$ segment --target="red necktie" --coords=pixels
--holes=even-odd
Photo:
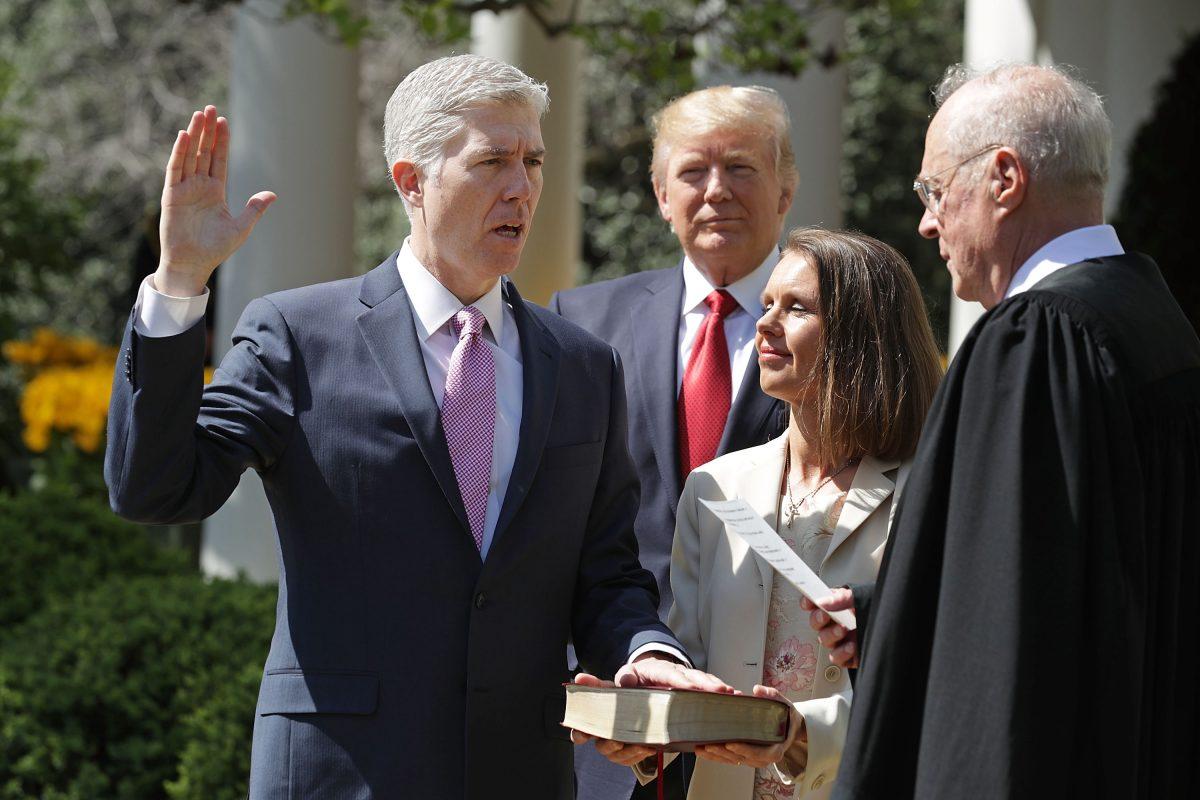
[[[731,405],[731,370],[723,319],[739,307],[737,303],[725,290],[714,290],[704,299],[710,310],[700,327],[693,345],[683,379],[678,401],[679,454],[681,475],[683,479],[696,467],[713,459],[722,436]]]

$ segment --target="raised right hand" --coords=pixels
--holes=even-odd
[[[160,236],[161,254],[153,285],[159,291],[179,298],[203,294],[205,284],[216,267],[240,247],[276,196],[273,192],[265,191],[252,195],[237,218],[231,214],[226,202],[226,183],[230,138],[228,122],[224,117],[218,117],[216,107],[209,105],[202,111],[194,112],[187,129],[178,133],[166,170],[161,206]]]

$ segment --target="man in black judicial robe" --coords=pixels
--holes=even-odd
[[[1099,98],[1087,87],[1048,67],[1003,67],[973,79],[953,67],[937,91],[940,110],[930,124],[918,192],[927,207],[919,230],[939,242],[958,296],[989,308],[961,346],[934,403],[899,509],[862,638],[862,659],[835,798],[1176,798],[1200,796],[1200,649],[1200,524],[1194,507],[1200,494],[1200,344],[1150,258],[1124,252],[1112,228],[1101,224],[1110,130]],[[827,625],[822,638],[845,633]]]

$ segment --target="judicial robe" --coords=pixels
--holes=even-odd
[[[873,601],[835,798],[1200,798],[1200,657],[1200,343],[1149,257],[1129,254],[1070,265],[993,308],[971,330],[935,398],[900,507]]]

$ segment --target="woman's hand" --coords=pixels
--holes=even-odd
[[[782,742],[771,745],[756,745],[740,742],[731,742],[716,744],[698,745],[695,750],[697,756],[721,763],[737,766],[748,766],[756,768],[768,767],[787,758],[789,764],[796,763],[803,765],[807,760],[807,735],[804,719],[780,691],[771,687],[756,685],[753,689],[754,696],[773,699],[786,703],[790,711],[787,737]]]

